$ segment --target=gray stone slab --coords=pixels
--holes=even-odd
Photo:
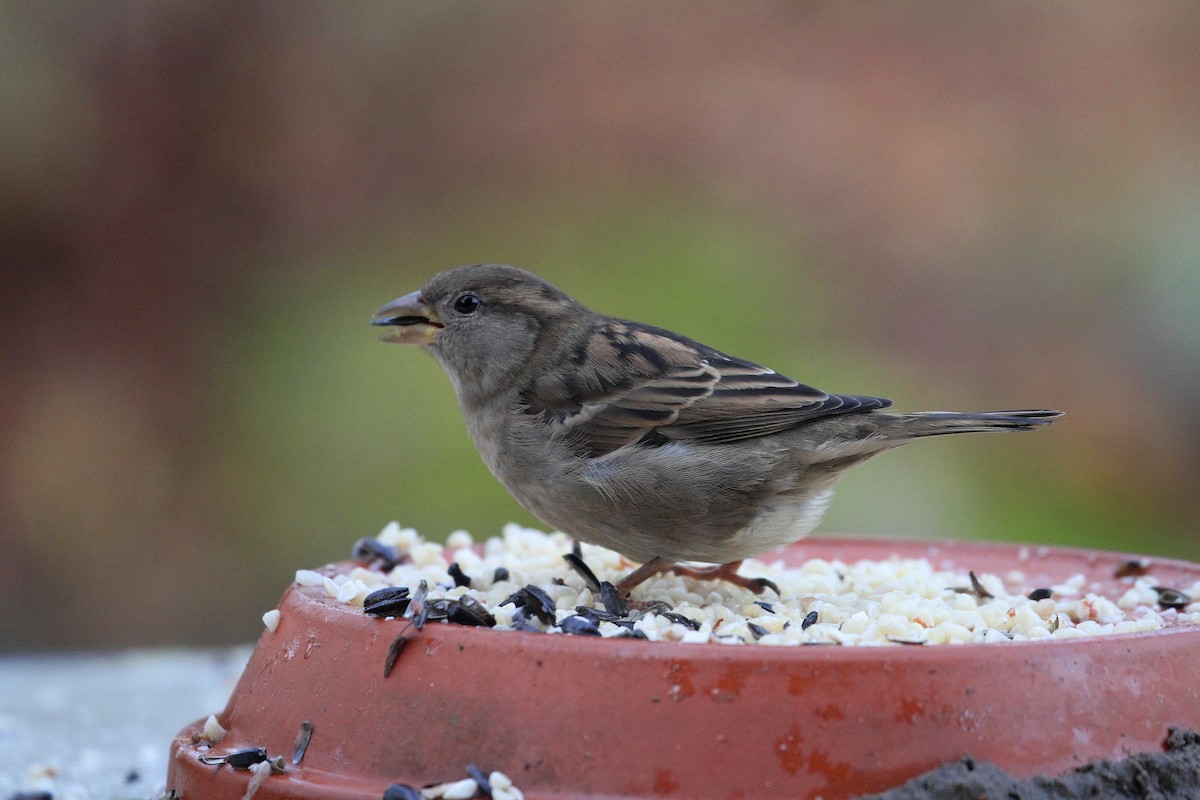
[[[249,656],[249,646],[223,650],[140,650],[108,654],[60,654],[7,656],[0,659],[0,800],[21,792],[49,791],[56,800],[139,800],[158,797],[164,789],[169,744],[177,732],[189,722],[222,710]]]

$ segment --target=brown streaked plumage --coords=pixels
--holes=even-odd
[[[676,568],[688,574],[722,578],[759,592],[770,583],[735,574],[741,560],[803,537],[819,523],[835,482],[847,468],[876,454],[921,437],[962,432],[1034,429],[1061,415],[1056,411],[890,413],[891,400],[869,396],[829,394],[667,330],[595,313],[535,275],[506,265],[474,265],[439,273],[421,290],[390,302],[377,312],[371,324],[394,327],[384,340],[424,346],[438,359],[452,381],[472,439],[488,467],[522,505],[548,524],[584,541],[608,547],[645,564],[620,583],[624,590],[685,560],[718,564],[711,569]]]

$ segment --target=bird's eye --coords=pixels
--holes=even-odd
[[[453,303],[453,307],[455,311],[461,314],[473,314],[479,309],[482,303],[478,296],[472,293],[464,293],[455,299]]]

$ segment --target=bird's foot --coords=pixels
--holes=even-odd
[[[752,578],[740,575],[737,571],[742,563],[742,559],[724,564],[708,567],[699,567],[677,564],[671,567],[672,571],[682,576],[705,580],[723,580],[746,589],[755,594],[762,594],[765,589],[771,589],[777,596],[781,594],[777,585],[772,581],[766,578]]]
[[[709,567],[699,567],[681,564],[659,556],[650,560],[624,577],[616,586],[622,596],[627,596],[632,589],[649,579],[664,572],[671,571],[678,575],[704,580],[723,580],[746,589],[755,594],[762,594],[764,590],[769,588],[777,595],[781,594],[777,584],[766,578],[749,578],[736,573],[742,561],[735,561]]]

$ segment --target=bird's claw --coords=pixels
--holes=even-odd
[[[675,574],[700,580],[723,580],[745,589],[760,596],[766,589],[770,589],[778,596],[782,596],[778,586],[771,579],[746,577],[737,573],[741,560],[708,567],[700,567],[674,563],[662,557],[656,557],[627,575],[616,585],[622,594],[627,596],[631,590],[644,581],[663,572],[671,571]]]

